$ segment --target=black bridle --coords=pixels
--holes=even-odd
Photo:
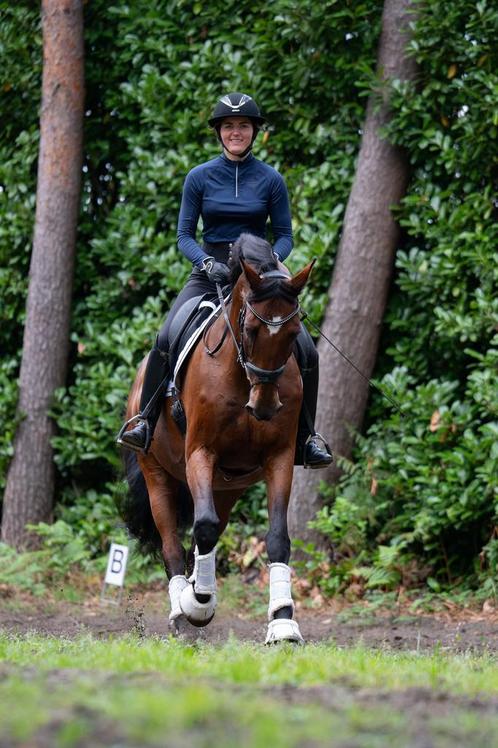
[[[237,359],[248,375],[257,377],[256,382],[250,382],[251,387],[261,384],[275,384],[284,371],[288,359],[279,367],[275,369],[264,369],[253,364],[247,356],[244,348],[242,335],[246,316],[248,310],[261,322],[272,327],[281,327],[300,313],[300,307],[298,303],[295,309],[285,317],[279,320],[270,320],[260,315],[247,300],[241,308],[238,321],[240,334],[240,341],[236,336],[230,321],[221,286],[216,284],[218,296],[226,325],[225,332],[219,344],[212,350],[205,348],[208,355],[214,355],[223,343],[227,329],[230,333],[237,352]],[[277,278],[288,279],[287,275],[279,271],[275,270],[263,274],[261,278]]]

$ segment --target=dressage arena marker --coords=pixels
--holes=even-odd
[[[101,603],[120,605],[122,596],[129,548],[127,546],[115,543],[111,543],[106,573],[101,592]],[[118,588],[117,594],[111,592],[110,590]]]

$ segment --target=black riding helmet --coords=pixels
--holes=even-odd
[[[254,127],[254,132],[250,147],[247,149],[246,153],[250,150],[261,126],[266,122],[266,118],[263,117],[258,106],[252,97],[246,94],[238,92],[234,92],[223,96],[218,100],[215,106],[211,117],[208,121],[209,126],[215,129],[221,143],[220,128],[223,119],[232,116],[244,116],[251,120]]]
[[[267,120],[262,116],[259,108],[255,101],[249,95],[237,92],[233,92],[221,97],[216,104],[211,117],[208,121],[209,126],[215,128],[225,118],[231,116],[245,116],[249,118],[257,128],[261,127]]]

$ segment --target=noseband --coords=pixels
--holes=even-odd
[[[243,344],[242,333],[244,327],[246,314],[248,309],[259,321],[269,326],[281,327],[299,313],[299,304],[292,312],[282,319],[277,321],[267,319],[261,316],[247,300],[239,313],[239,329],[241,332],[240,342],[238,347],[241,362],[247,372],[257,377],[257,380],[252,386],[259,384],[273,384],[282,374],[285,368],[286,361],[282,366],[272,370],[260,368],[253,364],[246,356]],[[285,274],[279,273],[279,277],[286,278]],[[272,271],[274,274],[279,271]],[[262,276],[267,278],[267,275]]]
[[[244,328],[246,314],[248,309],[260,322],[272,327],[281,327],[296,316],[300,311],[299,303],[294,310],[285,317],[276,321],[267,319],[258,313],[247,300],[241,308],[238,321],[240,334],[240,340],[237,339],[229,319],[221,287],[217,283],[217,291],[226,324],[231,334],[238,355],[237,359],[248,375],[250,374],[257,377],[256,381],[251,383],[251,387],[261,384],[274,384],[283,373],[287,360],[285,361],[283,365],[273,370],[261,368],[252,363],[248,358],[244,349],[242,337],[242,332]],[[272,278],[288,279],[287,275],[277,270],[273,270],[263,274],[261,279]],[[212,355],[214,351],[205,350]]]

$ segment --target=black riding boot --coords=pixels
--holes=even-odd
[[[169,364],[168,355],[156,346],[151,350],[148,358],[140,401],[140,412],[135,418],[138,422],[136,426],[118,436],[118,443],[137,452],[142,452],[146,454],[150,446],[155,428],[162,408],[169,371]]]
[[[317,406],[318,386],[318,365],[311,369],[301,371],[303,383],[303,401],[299,418],[295,465],[302,465],[306,468],[317,469],[327,467],[333,460],[330,448],[321,435],[316,433],[314,427]],[[322,441],[323,447],[319,446]]]

